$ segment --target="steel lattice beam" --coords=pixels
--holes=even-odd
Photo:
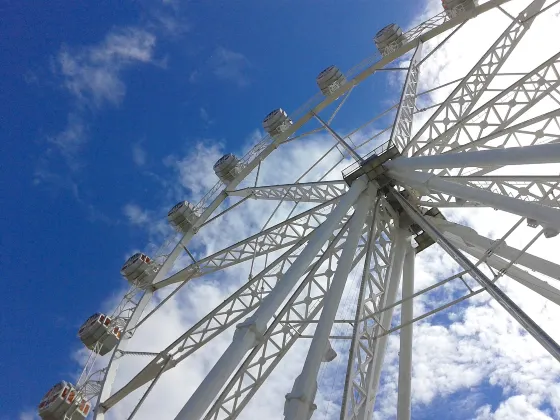
[[[515,198],[530,202],[537,202],[543,205],[551,207],[560,207],[560,176],[464,176],[462,177],[444,177],[444,179],[483,190],[489,191],[512,198]],[[414,201],[421,206],[452,207],[469,206],[478,207],[483,206],[478,203],[465,201],[436,191],[423,191]]]
[[[256,199],[289,201],[302,202],[312,202],[323,203],[339,197],[347,191],[347,184],[343,181],[325,181],[323,182],[316,182],[296,184],[251,187],[228,192],[228,195],[233,196],[250,197]]]
[[[415,153],[415,155],[433,155],[442,153],[467,144],[473,143],[494,132],[506,128],[521,115],[557,89],[560,85],[560,53],[557,53],[482,106],[463,118],[449,129],[431,141]]]
[[[309,273],[283,308],[277,315],[265,334],[262,341],[247,357],[237,372],[230,380],[205,417],[206,420],[215,419],[235,419],[287,352],[308,326],[310,321],[317,320],[323,304],[323,299],[327,292],[336,267],[336,263],[343,249],[347,232],[342,230],[333,241],[327,250]],[[366,239],[362,237],[353,266],[355,267],[364,255],[364,246]]]
[[[530,27],[534,19],[525,20],[527,16],[531,16],[543,7],[545,0],[535,0],[524,10],[518,16],[508,27],[453,91],[444,102],[420,129],[404,150],[403,155],[432,154],[425,151],[428,145],[437,139],[461,120],[463,116],[468,115],[487,88]]]
[[[376,343],[375,337],[378,333],[380,318],[373,315],[383,307],[385,299],[385,292],[388,286],[391,272],[390,268],[394,258],[394,239],[397,229],[394,224],[394,216],[386,205],[381,205],[376,214],[375,230],[373,246],[368,261],[369,265],[363,280],[354,328],[354,337],[349,358],[347,375],[342,405],[341,418],[350,419],[360,415],[361,410],[371,396],[370,378],[372,374]]]
[[[403,151],[409,143],[412,132],[413,117],[416,106],[417,92],[420,62],[422,55],[422,50],[423,44],[419,43],[415,53],[412,58],[404,85],[401,98],[390,139],[393,144],[397,147],[399,151]]]
[[[332,206],[336,203],[338,199],[333,199],[267,229],[186,267],[168,278],[153,285],[157,289],[179,282],[182,282],[218,271],[223,269],[281,249],[292,245],[302,240],[326,219]]]
[[[163,363],[170,361],[166,370],[174,367],[211,340],[248,315],[258,306],[264,297],[268,295],[277,282],[292,264],[300,251],[301,245],[297,244],[269,265],[260,273],[247,282],[239,289],[165,349],[156,356],[139,374],[120,389],[101,405],[109,409],[132,392],[153,379],[158,373]]]

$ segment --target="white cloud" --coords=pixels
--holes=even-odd
[[[104,40],[99,44],[87,47],[77,48],[63,48],[56,58],[56,70],[62,75],[65,88],[83,103],[98,106],[108,103],[115,105],[119,103],[125,95],[126,87],[121,78],[121,72],[132,64],[153,62],[156,37],[152,34],[142,29],[134,28],[120,28],[107,34]]]
[[[145,149],[138,143],[137,143],[132,146],[132,157],[133,161],[137,166],[141,166],[145,165],[147,157],[147,154]]]
[[[34,410],[31,410],[27,411],[20,413],[19,418],[19,420],[39,420],[39,418]]]
[[[129,203],[124,206],[123,212],[128,219],[129,223],[133,225],[144,225],[149,221],[149,217],[146,211],[141,209],[138,205]]]
[[[59,153],[60,153],[71,170],[75,170],[80,167],[79,158],[79,154],[88,140],[87,129],[81,117],[76,114],[72,113],[68,115],[67,125],[65,129],[56,135],[48,137],[47,142],[54,146]]]
[[[250,82],[250,79],[246,72],[251,68],[251,64],[247,57],[240,53],[227,49],[223,47],[219,47],[214,51],[209,60],[209,64],[214,75],[219,79],[227,82],[231,82],[241,87],[247,86]]]
[[[168,156],[165,160],[165,164],[173,169],[178,176],[178,181],[183,188],[190,192],[191,196],[197,200],[201,198],[209,189],[213,187],[217,180],[211,169],[216,161],[223,155],[222,151],[223,147],[220,143],[215,143],[210,139],[200,141],[193,145],[184,157],[179,157],[172,155]]]
[[[552,420],[553,418],[538,410],[529,402],[527,397],[523,395],[518,395],[509,398],[498,407],[493,413],[490,406],[486,405],[477,410],[476,414],[477,414],[476,420],[524,420],[528,419],[537,420]]]

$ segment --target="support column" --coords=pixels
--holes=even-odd
[[[345,244],[329,289],[324,300],[324,305],[301,373],[296,379],[291,392],[286,395],[286,402],[284,408],[284,415],[286,420],[309,420],[316,407],[314,400],[317,389],[317,378],[322,360],[328,345],[328,341],[339,305],[351,268],[358,242],[362,233],[368,210],[377,190],[371,185],[360,197],[355,207]]]
[[[400,335],[399,369],[398,390],[397,415],[397,420],[410,420],[411,416],[411,393],[412,359],[413,324],[401,328]],[[412,321],[414,317],[413,312],[413,299],[404,300],[414,295],[415,249],[409,244],[406,252],[403,269],[402,295],[401,324],[405,324]]]
[[[368,394],[367,401],[360,408],[358,418],[362,420],[368,420],[372,418],[374,405],[378,389],[388,337],[388,335],[383,335],[377,339],[374,349],[374,356],[367,374],[367,389]],[[395,248],[390,268],[389,280],[386,286],[381,309],[391,305],[396,301],[397,293],[401,279],[404,259],[407,245],[406,241],[410,234],[409,232],[403,229],[397,229],[395,235],[394,246]],[[394,308],[394,306],[381,314],[380,321],[381,327],[385,330],[390,329]]]
[[[516,321],[548,351],[556,360],[560,361],[560,346],[535,322],[524,312],[474,264],[467,258],[438,230],[412,205],[398,193],[393,193],[393,195],[412,219],[458,263],[484,288]]]
[[[404,172],[393,170],[388,171],[389,176],[400,182],[404,183],[413,187],[425,188],[445,194],[450,195],[479,203],[484,205],[529,218],[534,219],[542,223],[545,228],[553,228],[560,231],[560,211],[533,202],[529,202],[513,198],[481,189],[463,185],[446,180],[442,177],[422,172],[413,171],[411,172]]]
[[[524,266],[534,271],[541,273],[557,280],[560,280],[560,265],[554,263],[529,253],[525,252],[520,256],[520,250],[509,246],[504,242],[492,251],[494,254],[509,260],[516,259],[516,264]],[[493,246],[495,241],[478,234],[474,229],[445,220],[427,216],[427,218],[443,232],[448,232],[462,239],[467,245],[471,244],[483,250],[488,250]]]
[[[178,414],[175,420],[199,420],[203,415],[248,351],[256,345],[266,329],[268,323],[320,250],[329,237],[337,227],[342,219],[367,185],[367,178],[363,177],[354,182],[348,192],[344,194],[339,203],[324,222],[313,233],[304,249],[274,288],[262,302],[253,315],[238,325],[232,342]]]
[[[452,237],[451,235],[445,234],[452,244],[461,250],[476,258],[481,259],[486,257],[486,263],[493,268],[497,270],[503,270],[507,269],[507,276],[544,297],[549,300],[560,306],[560,290],[556,288],[544,281],[517,267],[515,265],[509,266],[509,262],[495,255],[486,256],[485,250],[478,247],[466,245],[460,238]]]

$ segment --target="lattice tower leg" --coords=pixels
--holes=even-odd
[[[292,390],[286,397],[284,413],[285,418],[291,420],[309,420],[316,407],[314,401],[317,388],[317,378],[324,353],[328,345],[328,341],[336,315],[337,310],[350,272],[355,253],[372,200],[377,190],[371,184],[367,191],[363,192],[356,204],[354,213],[351,220],[347,240],[339,261],[329,290],[324,301],[324,306],[317,326],[301,373],[296,379]]]
[[[368,368],[367,391],[368,395],[365,402],[360,408],[357,419],[364,420],[368,420],[372,418],[373,414],[373,410],[378,389],[388,337],[387,334],[375,340],[374,355]],[[408,231],[404,229],[397,229],[395,233],[395,240],[393,257],[390,268],[389,283],[386,288],[382,309],[391,305],[396,301],[397,293],[401,279],[404,259],[407,248],[407,241],[410,235]],[[394,309],[393,307],[381,313],[380,325],[380,329],[386,330],[390,328]]]

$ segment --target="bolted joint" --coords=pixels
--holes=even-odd
[[[309,420],[312,416],[317,407],[317,406],[314,402],[317,390],[317,384],[316,380],[311,381],[307,378],[300,375],[296,378],[292,391],[285,396],[286,399],[284,407],[284,416],[286,420]]]
[[[239,336],[246,335],[244,336],[251,335],[252,342],[251,347],[252,348],[262,343],[264,336],[265,328],[258,328],[255,320],[251,317],[241,323],[236,325],[236,330],[234,334],[234,341]]]
[[[301,394],[296,394],[292,392],[285,395],[286,401],[284,407],[284,415],[286,419],[292,420],[294,412],[292,407],[297,405],[298,406],[302,405],[307,407],[308,414],[305,420],[310,419],[312,415],[317,408],[317,405],[313,401],[309,401],[305,395]]]

